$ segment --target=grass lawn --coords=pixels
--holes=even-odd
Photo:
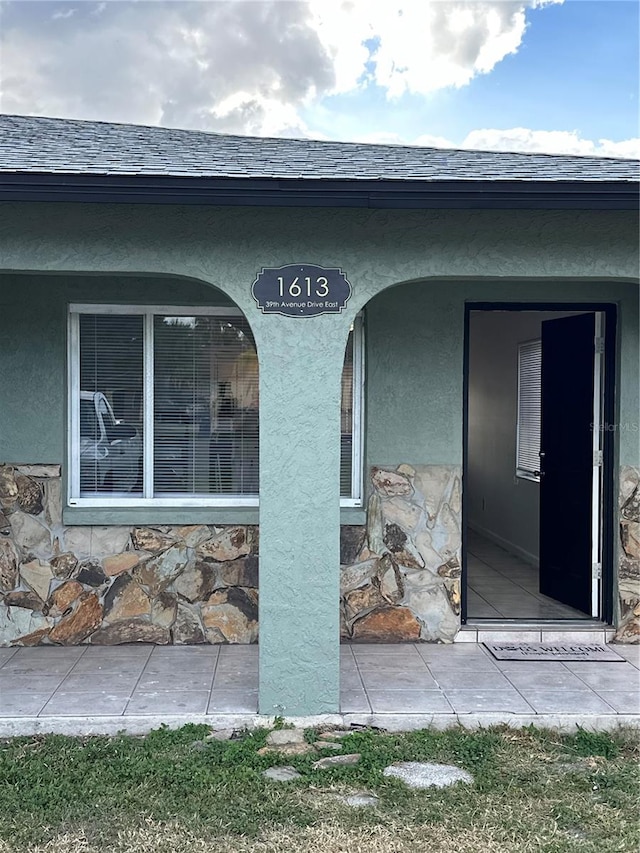
[[[79,738],[48,736],[11,739],[0,744],[0,853],[91,853],[95,851],[161,853],[288,853],[418,853],[610,853],[638,853],[639,745],[633,733],[597,734],[580,731],[572,737],[532,728],[516,731],[501,727],[472,732],[461,729],[393,734],[359,730],[341,740],[344,753],[362,753],[358,766],[313,771],[311,764],[318,756],[259,755],[267,734],[263,729],[228,742],[202,741],[209,731],[205,726],[187,726],[177,731],[161,729],[141,738],[127,736]],[[455,764],[473,773],[475,784],[413,791],[381,772],[386,765],[399,760],[424,760]],[[302,779],[281,784],[264,779],[261,771],[276,764],[293,765],[302,775]],[[375,808],[352,808],[337,800],[336,794],[365,790],[380,797]]]

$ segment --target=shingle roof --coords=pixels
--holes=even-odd
[[[277,138],[261,138],[164,128],[40,117],[0,115],[0,174],[100,175],[197,178],[262,178],[357,181],[386,180],[435,182],[455,181],[638,182],[640,175],[640,161],[608,158],[493,152]]]

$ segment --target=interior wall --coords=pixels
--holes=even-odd
[[[569,315],[574,312],[473,311],[470,316],[469,338],[468,475],[465,494],[467,500],[469,525],[536,566],[539,555],[539,483],[515,476],[518,390],[518,344],[541,337],[541,323],[545,320]]]

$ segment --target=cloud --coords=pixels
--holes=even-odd
[[[10,4],[4,14],[0,73],[2,80],[1,111],[166,125],[245,133],[275,133],[306,132],[297,108],[333,86],[334,73],[330,59],[311,25],[308,5],[295,2],[183,2],[82,4],[76,15],[62,19],[65,7],[52,11],[50,2]]]
[[[525,33],[527,9],[562,0],[480,0],[474,3],[430,0],[314,0],[223,2],[44,2],[5,3],[0,57],[1,111],[168,125],[254,134],[306,135],[309,131],[300,113],[327,95],[380,87],[391,100],[407,92],[424,95],[444,88],[466,86],[476,75],[489,73],[504,57],[518,50]]]
[[[528,24],[528,11],[564,0],[445,0],[222,0],[218,2],[106,2],[97,0],[0,2],[0,109],[5,113],[35,114],[191,128],[241,134],[326,138],[311,126],[314,113],[330,117],[331,94],[361,95],[376,90],[392,100],[408,94],[426,97],[439,90],[463,87],[478,75],[490,73],[498,63],[521,47]],[[587,140],[574,130],[476,129],[460,142],[428,135],[410,141],[389,130],[360,136],[361,141],[512,151],[525,151],[629,157],[640,156],[640,140]]]
[[[636,159],[640,159],[640,137],[616,142],[605,139],[595,141],[582,138],[576,131],[557,131],[535,130],[523,128],[510,129],[480,129],[472,131],[461,141],[456,141],[440,136],[424,134],[412,139],[405,138],[396,133],[383,131],[366,133],[358,136],[354,141],[375,144],[408,145],[437,148],[532,153],[558,154]]]
[[[75,14],[76,10],[72,8],[65,10],[58,10],[54,12],[52,16],[52,20],[62,19],[66,19],[71,17]]]
[[[593,140],[584,139],[575,131],[559,131],[533,130],[519,127],[504,130],[492,129],[478,129],[473,131],[457,146],[449,146],[482,150],[527,152],[631,158],[640,158],[640,137],[617,142],[605,139]],[[415,144],[430,145],[429,137],[419,137]]]
[[[466,86],[476,75],[490,72],[498,62],[519,49],[526,29],[526,10],[564,0],[486,0],[482,2],[431,2],[420,0],[361,3],[353,2],[332,3],[325,0],[311,0],[316,29],[322,42],[333,59],[336,75],[335,92],[345,92],[372,82],[385,90],[389,98],[399,97],[404,93],[428,94],[444,88]]]

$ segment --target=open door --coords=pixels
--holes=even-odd
[[[542,333],[540,493],[540,592],[589,615],[593,615],[594,591],[592,580],[594,531],[593,527],[594,499],[600,500],[594,475],[594,446],[594,431],[597,427],[597,419],[594,415],[596,316],[593,312],[542,322]]]

